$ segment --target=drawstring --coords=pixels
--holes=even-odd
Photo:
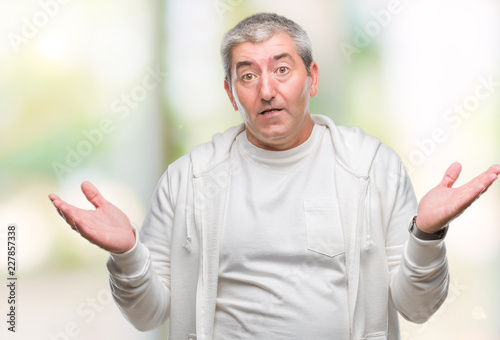
[[[189,229],[188,228],[188,233],[184,247],[188,252],[191,252],[191,237],[189,233]]]
[[[193,202],[188,199],[188,204],[186,204],[185,215],[186,213],[186,235],[187,233],[186,241],[184,247],[188,252],[191,252],[191,239],[192,241],[190,230],[190,224],[191,218],[189,208],[189,202]]]
[[[369,249],[373,246],[375,246],[375,242],[371,239],[371,220],[370,216],[371,210],[371,205],[370,192],[369,185],[367,189],[366,200],[367,200],[365,212],[366,228],[366,238],[365,249]]]
[[[193,218],[194,212],[194,204],[193,193],[194,189],[193,184],[191,179],[191,186],[188,186],[187,198],[186,203],[185,209],[186,231],[186,241],[184,247],[188,252],[191,252],[192,248],[192,244],[191,243],[192,239],[191,234],[191,219]]]

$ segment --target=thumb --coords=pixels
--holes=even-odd
[[[81,186],[82,191],[86,197],[88,201],[89,201],[97,208],[101,207],[106,201],[94,185],[87,181],[84,181]]]
[[[449,166],[440,184],[441,185],[446,187],[451,188],[459,176],[460,173],[462,169],[461,163],[455,162]]]

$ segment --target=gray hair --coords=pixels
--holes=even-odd
[[[310,73],[310,65],[313,60],[311,45],[310,41],[306,33],[298,24],[291,20],[273,13],[259,13],[248,17],[239,22],[238,24],[224,35],[221,46],[221,55],[226,78],[231,88],[231,75],[232,55],[234,47],[239,44],[245,42],[255,43],[264,41],[271,38],[278,33],[284,33],[290,36],[294,44],[296,52],[299,54],[306,68],[308,76]]]

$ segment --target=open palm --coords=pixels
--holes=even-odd
[[[500,165],[492,165],[488,170],[476,177],[469,182],[457,188],[452,188],[461,171],[461,165],[458,163],[453,163],[447,170],[440,184],[428,192],[421,200],[419,204],[418,209],[416,224],[419,229],[428,233],[435,233],[448,224],[457,217],[488,189],[489,186],[496,180],[500,170]]]
[[[81,209],[67,203],[54,194],[49,195],[50,200],[57,209],[59,213],[74,230],[80,233],[82,237],[94,244],[108,251],[116,253],[122,253],[131,249],[135,243],[135,235],[129,219],[119,208],[104,199],[97,189],[89,182],[82,183],[82,190],[88,200],[95,206],[96,210],[87,210]]]

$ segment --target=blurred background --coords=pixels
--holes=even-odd
[[[107,253],[79,238],[61,219],[46,196],[51,192],[78,206],[91,208],[78,187],[85,179],[94,183],[105,197],[126,212],[132,221],[141,226],[155,184],[170,162],[218,132],[241,122],[238,112],[234,112],[223,89],[223,72],[218,51],[223,33],[246,16],[261,11],[277,12],[296,21],[308,32],[320,71],[320,91],[311,104],[311,112],[330,116],[337,124],[362,127],[366,132],[378,136],[402,157],[419,199],[440,181],[448,165],[457,160],[464,165],[459,186],[500,160],[500,39],[500,3],[495,0],[290,1],[210,0],[118,1],[44,0],[2,1],[0,5],[0,255],[0,313],[7,319],[7,225],[14,223],[18,229],[17,333],[8,332],[5,321],[1,321],[0,339],[165,339],[167,327],[147,333],[138,332],[122,317],[109,293],[106,265]],[[447,237],[451,282],[448,299],[427,324],[415,325],[402,321],[401,339],[500,339],[500,315],[500,246],[500,182],[496,184],[454,223]]]

